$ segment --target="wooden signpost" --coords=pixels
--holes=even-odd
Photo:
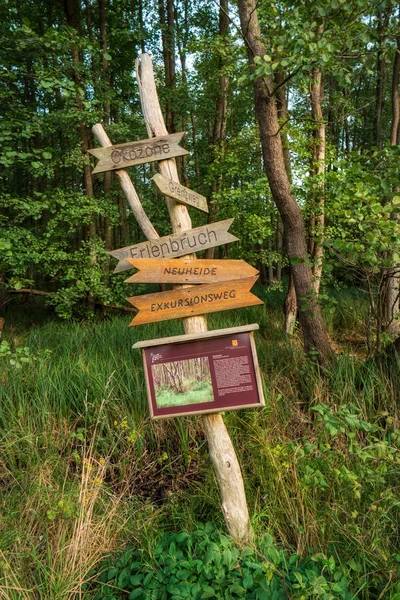
[[[138,308],[139,312],[131,322],[130,326],[204,314],[248,306],[263,304],[261,300],[249,291],[256,281],[256,276],[246,279],[177,289],[169,291],[143,295],[127,298],[132,305]]]
[[[93,174],[108,171],[123,169],[129,166],[140,165],[145,163],[167,159],[188,154],[187,150],[178,145],[185,132],[180,132],[163,136],[106,147],[89,150],[90,153],[100,160],[92,172]]]
[[[174,157],[188,153],[177,145],[183,134],[168,134],[159,104],[151,59],[144,53],[136,62],[140,99],[149,139],[131,143],[113,146],[101,124],[94,125],[93,130],[102,147],[90,152],[100,160],[93,172],[115,171],[138,223],[148,241],[110,252],[119,260],[115,273],[132,268],[126,259],[156,259],[160,261],[185,255],[185,260],[193,259],[195,252],[238,240],[228,232],[232,219],[192,229],[190,217],[185,203],[205,211],[203,197],[180,185]],[[252,371],[250,356],[243,348],[256,348],[242,339],[239,332],[231,332],[235,335],[227,343],[223,340],[211,347],[211,354],[199,356],[200,366],[195,357],[175,356],[176,349],[170,348],[172,360],[167,360],[155,373],[156,378],[170,368],[200,370],[202,379],[206,371],[206,363],[213,362],[214,376],[212,380],[214,403],[211,407],[211,398],[204,400],[208,414],[202,416],[210,454],[221,491],[223,512],[230,536],[244,540],[251,540],[252,532],[241,470],[233,445],[220,412],[225,404],[220,397],[238,394],[236,402],[228,402],[229,408],[244,406],[260,404],[260,396],[238,397],[254,389],[254,377],[257,379],[257,369]],[[141,310],[130,325],[179,317],[183,317],[183,325],[186,333],[185,340],[195,344],[193,336],[197,336],[201,351],[205,350],[205,337],[213,338],[213,332],[207,332],[207,323],[203,313],[263,303],[249,292],[257,277],[252,277],[177,289],[168,292],[134,297],[128,300]],[[159,160],[158,166],[162,179],[156,177],[156,185],[169,186],[165,193],[173,235],[160,238],[144,211],[125,167],[141,164]],[[238,379],[233,386],[226,379],[232,375]],[[218,363],[219,359],[214,350],[221,354],[222,365]],[[231,356],[224,356],[228,344]],[[157,393],[155,388],[154,403],[157,408]],[[233,355],[236,347],[243,354]],[[226,357],[232,359],[232,364],[224,362]],[[257,380],[258,392],[262,388]],[[146,369],[146,378],[150,377]]]
[[[207,199],[203,196],[178,183],[159,174],[156,174],[152,179],[160,191],[161,193],[182,203],[196,208],[207,213],[209,212],[207,204]]]
[[[212,283],[242,279],[258,276],[258,271],[244,261],[240,260],[176,259],[126,259],[128,263],[140,271],[125,280],[125,283],[171,283],[190,284]]]
[[[132,258],[168,258],[184,256],[192,252],[196,252],[232,242],[239,239],[227,232],[234,219],[228,219],[226,220],[206,225],[187,231],[126,247],[109,252],[109,253],[120,261],[113,272],[119,272],[133,268],[125,259]]]

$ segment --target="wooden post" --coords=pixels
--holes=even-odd
[[[235,451],[221,414],[215,414],[202,416],[208,441],[209,449],[221,493],[223,511],[228,530],[231,536],[238,539],[249,540],[252,536],[252,532],[241,471]],[[136,62],[136,69],[141,101],[142,109],[146,124],[149,138],[168,135],[159,103],[154,77],[151,58],[146,54],[142,54]],[[191,220],[186,206],[178,203],[170,198],[166,198],[167,204],[173,231],[174,233],[191,229]],[[183,319],[184,328],[186,333],[197,333],[207,331],[207,324],[205,316],[197,316]],[[159,172],[165,177],[179,183],[175,159],[159,161]],[[184,258],[195,258],[192,254]]]

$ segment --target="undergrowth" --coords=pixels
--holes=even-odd
[[[0,598],[54,600],[69,598],[94,598],[93,582],[121,565],[124,556],[137,557],[138,575],[156,571],[156,549],[175,542],[183,553],[197,553],[202,544],[217,544],[223,556],[225,535],[214,530],[199,529],[198,522],[211,522],[222,532],[224,526],[216,480],[210,464],[203,426],[200,417],[172,419],[154,423],[149,420],[140,353],[130,348],[135,341],[183,333],[179,322],[174,321],[129,329],[129,317],[116,317],[96,323],[42,322],[28,329],[23,322],[7,317],[0,358]],[[399,468],[400,454],[399,413],[400,376],[398,362],[386,366],[360,355],[357,343],[362,335],[362,323],[350,318],[351,306],[338,297],[341,312],[330,312],[331,334],[335,337],[338,353],[336,364],[322,374],[304,357],[299,333],[289,342],[283,334],[280,302],[267,300],[266,307],[209,315],[210,330],[258,322],[256,341],[267,403],[264,409],[226,412],[225,418],[243,469],[250,514],[258,543],[267,538],[279,556],[279,564],[261,546],[238,558],[239,569],[228,569],[227,585],[237,584],[250,593],[243,581],[248,562],[255,562],[267,578],[268,560],[283,573],[289,585],[300,583],[294,574],[298,568],[306,588],[293,588],[285,597],[316,597],[306,568],[326,580],[326,598],[341,597],[335,577],[345,577],[349,597],[369,600],[395,598],[399,577]],[[233,591],[217,590],[221,597],[236,597]],[[101,566],[104,555],[110,555],[107,571]],[[201,586],[200,573],[190,571],[191,575]],[[173,537],[160,541],[164,532]],[[281,581],[275,571],[271,580]]]

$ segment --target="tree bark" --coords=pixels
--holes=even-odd
[[[87,152],[90,147],[90,131],[81,117],[78,124],[81,142],[81,149],[83,161],[83,183],[86,196],[93,197],[93,184],[90,165]],[[80,3],[76,0],[64,0],[64,8],[68,25],[76,31],[78,37],[80,33]],[[73,39],[72,61],[73,65],[73,78],[74,82],[82,91],[84,97],[84,87],[81,78],[79,68],[82,62],[82,58],[79,53],[78,46]],[[86,237],[88,240],[93,239],[96,235],[96,219],[92,218],[86,228]],[[84,107],[82,97],[79,91],[76,95],[75,101],[79,112],[83,115]],[[95,302],[92,293],[88,291],[88,310],[93,312],[95,308]],[[95,252],[91,251],[90,261],[93,266],[96,263],[97,259]]]
[[[207,436],[210,454],[222,495],[222,506],[229,533],[235,538],[247,540],[252,537],[252,533],[241,471],[234,448],[220,413],[204,416],[203,420]],[[168,134],[159,105],[150,56],[144,54],[137,60],[137,75],[143,112],[149,137]],[[191,229],[191,222],[187,208],[171,199],[167,199],[167,203],[173,232],[177,232]],[[186,333],[207,331],[206,317],[199,316],[182,319]],[[176,166],[174,159],[159,161],[160,173],[175,181],[179,182]]]
[[[106,0],[98,0],[99,12],[99,19],[100,41],[102,54],[101,58],[102,72],[102,77],[104,85],[103,95],[104,94],[103,110],[104,114],[104,122],[106,126],[110,123],[110,103],[108,93],[109,80],[108,71],[108,61],[105,55],[107,52],[107,40],[106,17]],[[107,250],[112,250],[112,231],[110,218],[107,214],[104,218],[104,243]],[[104,195],[107,199],[111,189],[112,179],[112,172],[104,172]]]
[[[220,56],[218,61],[219,81],[219,90],[216,105],[216,115],[214,123],[212,143],[214,154],[214,160],[219,163],[223,162],[225,146],[227,121],[228,93],[229,80],[224,72],[224,68],[226,60]],[[219,173],[212,183],[211,190],[211,200],[209,208],[209,214],[208,223],[216,222],[218,218],[218,207],[216,197],[221,187],[222,179],[222,175]],[[219,35],[221,39],[225,38],[229,29],[228,0],[220,0],[219,17]],[[205,257],[209,259],[214,258],[215,248],[206,249]]]
[[[314,67],[312,71],[310,89],[311,112],[313,127],[313,136],[311,176],[316,179],[312,195],[312,229],[309,234],[312,240],[312,250],[311,254],[315,293],[318,298],[319,294],[323,263],[324,248],[323,247],[325,218],[324,205],[324,183],[323,178],[325,170],[326,136],[325,124],[322,111],[323,89],[323,75],[319,68]]]
[[[175,72],[175,46],[174,23],[174,19],[173,0],[166,0],[166,6],[163,0],[158,0],[158,5],[162,39],[162,49],[165,72],[165,84],[167,92],[166,103],[166,115],[165,117],[167,130],[171,133],[175,132],[175,118],[172,99],[175,88],[175,83],[176,79]]]
[[[378,150],[382,150],[383,144],[382,122],[384,98],[384,93],[386,77],[386,63],[383,46],[384,36],[388,18],[388,12],[378,15],[378,42],[377,65],[377,69],[375,111],[375,128],[374,130],[375,144]]]
[[[285,168],[290,184],[291,182],[291,170],[289,146],[288,136],[287,136],[285,124],[289,117],[286,95],[286,88],[284,84],[285,74],[282,72],[277,72],[274,77],[274,81],[277,89],[276,96],[276,102],[278,119],[280,126],[280,132]],[[285,321],[284,326],[286,335],[290,336],[294,334],[298,310],[293,277],[291,272],[291,268],[289,265],[289,282],[287,294],[284,303],[284,315]],[[277,243],[277,250],[282,251],[285,232],[281,216],[278,218]],[[279,265],[279,281],[281,276]]]
[[[271,77],[260,77],[253,80],[255,111],[260,130],[260,136],[265,167],[272,194],[284,224],[286,249],[291,264],[297,300],[300,307],[299,318],[303,334],[306,353],[317,351],[319,364],[326,365],[332,354],[328,334],[314,291],[312,271],[308,263],[304,221],[301,211],[292,193],[289,179],[286,172],[282,144],[279,132],[279,124],[275,99],[273,95],[273,81]],[[242,35],[246,42],[249,64],[254,67],[254,56],[263,57],[267,52],[261,40],[261,33],[257,13],[256,0],[239,0],[238,4]]]
[[[389,272],[385,284],[384,304],[383,308],[384,314],[384,319],[387,325],[385,330],[392,335],[400,335],[400,272]],[[399,80],[400,72],[400,38],[398,36],[395,56],[393,65],[392,82],[392,106],[391,145],[397,145],[400,120]],[[391,215],[393,219],[400,221],[400,215],[395,213]]]

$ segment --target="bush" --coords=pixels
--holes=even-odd
[[[184,532],[164,535],[152,552],[129,549],[117,560],[110,559],[104,564],[95,586],[95,600],[173,599],[240,598],[260,600],[271,600],[319,598],[325,600],[337,598],[350,599],[353,595],[347,592],[346,579],[332,557],[328,558],[320,554],[305,559],[295,555],[289,557],[274,545],[272,537],[267,535],[254,546],[236,547],[231,539],[218,531],[212,524],[206,523],[192,533]]]

